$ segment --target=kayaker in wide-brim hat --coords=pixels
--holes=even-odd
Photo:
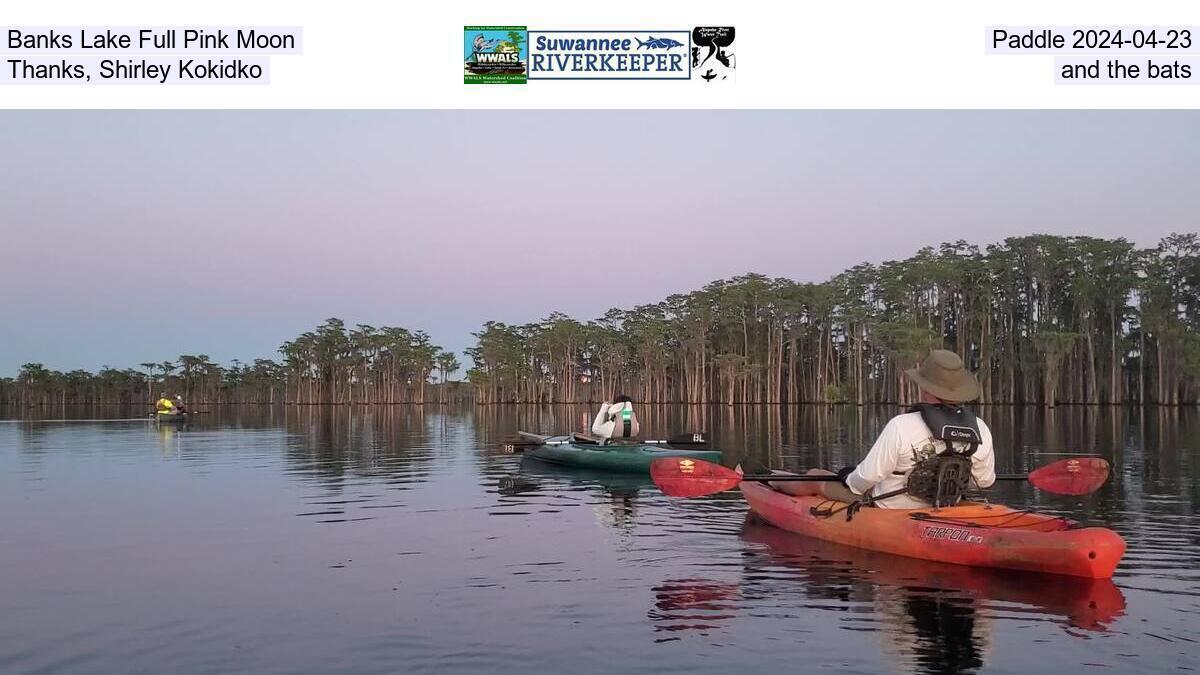
[[[956,353],[946,350],[933,350],[917,367],[904,371],[904,375],[917,386],[919,390],[928,394],[943,402],[950,402],[959,404],[976,400],[981,392],[977,378],[966,369],[961,359]]]
[[[921,508],[955,504],[966,489],[991,487],[995,480],[993,443],[989,427],[961,405],[978,398],[980,389],[978,381],[955,352],[939,349],[931,352],[917,367],[904,371],[905,377],[917,386],[921,400],[910,411],[893,417],[884,428],[865,458],[857,465],[836,472],[841,482],[813,483],[779,482],[772,486],[794,494],[819,494],[840,502],[862,501],[883,508]],[[816,469],[809,474],[829,474],[833,472]]]

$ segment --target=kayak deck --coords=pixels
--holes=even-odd
[[[1121,590],[1109,579],[1093,579],[956,565],[893,555],[799,536],[766,523],[758,516],[750,513],[739,536],[744,541],[764,546],[774,556],[769,565],[801,568],[810,584],[842,587],[846,584],[888,588],[923,595],[932,591],[949,592],[952,597],[974,598],[1034,608],[1040,612],[1063,618],[1070,627],[1091,631],[1104,631],[1125,613],[1126,602]]]
[[[649,474],[650,466],[654,460],[666,457],[687,458],[720,463],[722,453],[718,450],[696,450],[676,448],[669,445],[651,445],[633,441],[612,443],[600,445],[581,435],[563,436],[547,436],[518,431],[522,440],[541,444],[526,450],[524,456],[550,464],[612,472]]]
[[[788,531],[836,543],[907,557],[964,565],[1103,579],[1111,577],[1125,550],[1124,540],[1114,531],[1098,527],[1080,528],[1072,521],[1048,515],[1016,510],[1005,506],[974,503],[938,509],[903,510],[868,507],[860,509],[848,521],[845,510],[828,516],[813,514],[813,507],[837,509],[845,505],[819,496],[791,496],[758,482],[741,482],[741,489],[752,510],[770,524]]]

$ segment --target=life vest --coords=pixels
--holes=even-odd
[[[610,438],[635,438],[640,431],[637,419],[633,412],[632,405],[627,402],[610,406],[605,421],[613,423],[613,431]]]
[[[165,398],[161,398],[157,401],[156,406],[157,412],[162,413],[168,413],[172,412],[176,405],[169,399]]]
[[[907,491],[911,496],[929,502],[936,507],[956,505],[969,487],[972,476],[972,456],[982,441],[976,417],[969,411],[961,407],[952,407],[936,404],[921,403],[914,406],[911,411],[920,413],[923,421],[930,431],[934,439],[942,441],[945,445],[944,449],[936,454],[918,461],[908,474]],[[964,450],[955,449],[954,443],[965,443],[968,447]]]

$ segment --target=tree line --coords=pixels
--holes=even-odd
[[[446,381],[461,366],[457,356],[432,343],[427,333],[395,327],[348,326],[335,317],[279,347],[280,358],[218,365],[204,355],[183,355],[171,362],[144,362],[137,368],[58,372],[37,363],[25,364],[15,378],[0,378],[0,405],[141,404],[157,396],[156,388],[182,393],[188,401],[219,403],[423,403],[467,397],[481,404],[592,402],[623,392],[644,403],[909,403],[916,393],[901,375],[934,347],[953,349],[980,375],[983,404],[1111,403],[1196,404],[1200,395],[1200,237],[1193,233],[1167,236],[1155,248],[1139,249],[1125,239],[1039,235],[1016,237],[982,247],[961,241],[923,248],[907,259],[855,266],[824,282],[812,283],[752,274],[712,282],[699,290],[628,309],[613,308],[597,319],[582,321],[557,312],[538,322],[518,325],[489,321],[474,335],[467,391]]]
[[[316,328],[284,343],[279,349],[281,360],[257,359],[247,364],[235,359],[227,367],[215,363],[206,355],[181,355],[174,361],[140,363],[138,368],[119,369],[106,366],[94,373],[84,370],[58,372],[38,363],[26,363],[15,378],[0,378],[0,405],[38,406],[67,405],[144,405],[163,392],[182,394],[188,403],[335,403],[426,403],[430,380],[439,380],[436,402],[448,402],[457,396],[455,388],[446,384],[447,376],[461,368],[457,356],[433,344],[427,334],[402,328],[359,325],[348,329],[341,319],[331,318]]]
[[[1072,403],[1149,403],[1172,405],[1197,403],[1200,385],[1200,239],[1192,233],[1167,236],[1155,248],[1139,249],[1125,239],[1039,235],[1015,237],[984,247],[959,241],[923,248],[908,259],[856,266],[818,284],[752,274],[713,282],[699,290],[628,309],[613,308],[596,320],[581,321],[557,312],[536,323],[514,325],[489,320],[475,336],[476,344],[466,352],[475,364],[467,373],[478,403],[596,401],[622,391],[640,401],[697,403],[912,402],[916,393],[901,375],[933,348],[954,349],[981,378],[983,403],[1041,404]]]

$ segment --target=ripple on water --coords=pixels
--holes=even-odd
[[[574,674],[653,669],[666,673],[724,673],[734,668],[795,669],[798,652],[814,668],[851,672],[1049,671],[1095,664],[1128,673],[1196,668],[1200,587],[1200,526],[1194,509],[1198,464],[1184,440],[1131,441],[1122,451],[1118,479],[1091,498],[1050,499],[1025,486],[1004,486],[997,498],[1115,527],[1130,545],[1115,582],[1079,584],[920,563],[826,545],[755,523],[737,491],[694,500],[667,499],[648,479],[562,471],[488,449],[491,442],[546,412],[489,408],[443,414],[435,410],[293,411],[262,419],[214,416],[197,427],[162,432],[142,423],[0,426],[0,580],[0,672],[521,672],[568,669]],[[847,411],[802,414],[798,426],[759,427],[771,420],[722,410],[708,422],[731,456],[790,462],[792,468],[827,465],[856,453],[885,417],[857,420]],[[992,424],[1000,441],[1020,431],[1024,446],[1038,452],[1045,425]],[[1173,462],[1174,481],[1156,478],[1159,457]],[[1021,467],[1037,459],[1001,456],[1004,466]],[[1142,438],[1127,426],[1120,439]]]

